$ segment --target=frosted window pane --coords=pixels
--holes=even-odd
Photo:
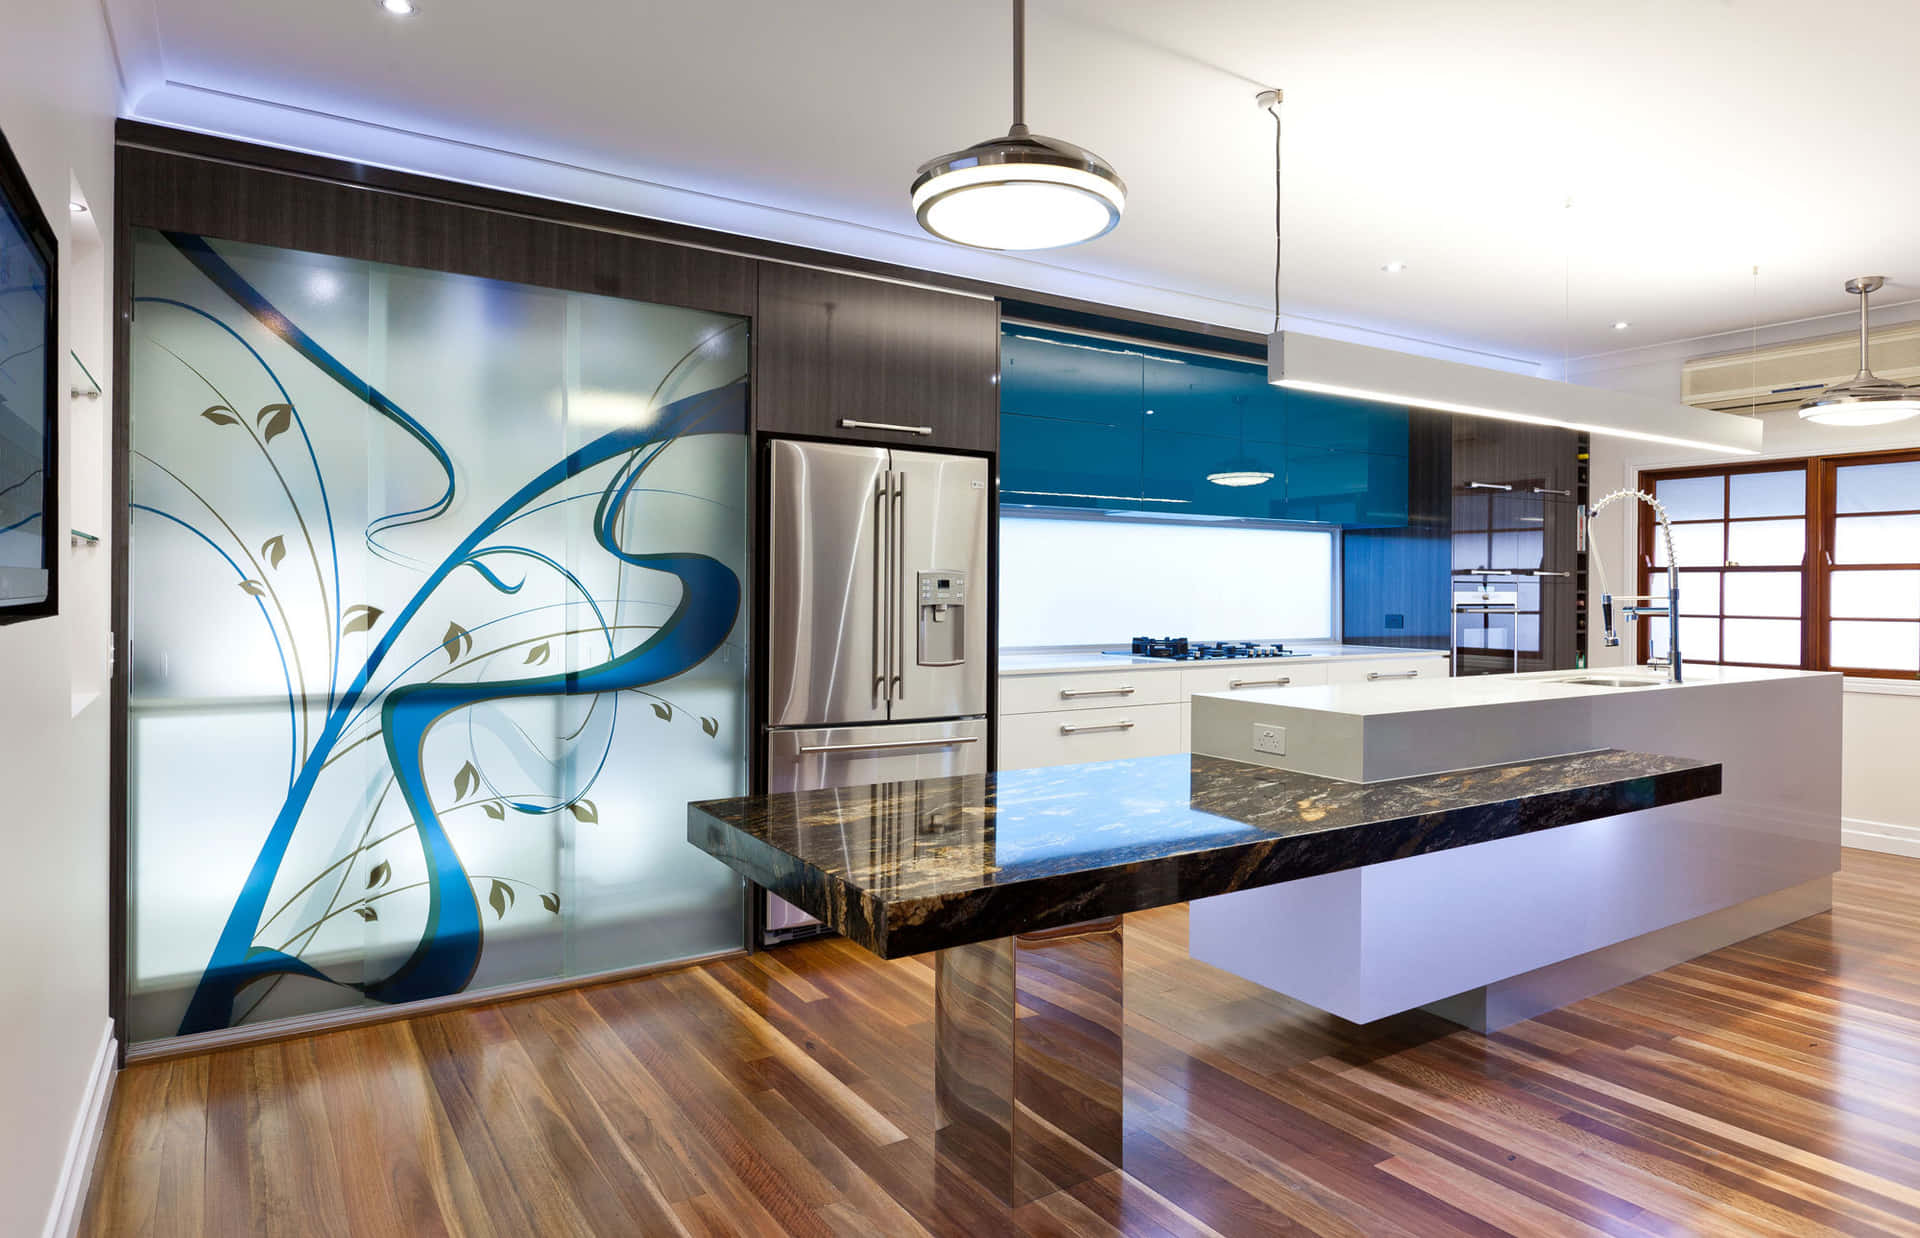
[[[1910,623],[1851,621],[1836,621],[1830,624],[1830,662],[1835,667],[1869,670],[1920,671],[1920,624]]]
[[[1683,615],[1695,615],[1712,616],[1721,613],[1720,573],[1685,571],[1680,575],[1680,608]],[[1660,592],[1665,586],[1664,577],[1656,576],[1650,581],[1650,591]]]
[[[1831,615],[1841,618],[1897,618],[1920,619],[1920,571],[1846,571],[1833,573],[1829,576]]]
[[[1666,508],[1670,519],[1676,521],[1721,518],[1725,513],[1725,480],[1718,476],[1694,478],[1664,479],[1656,483],[1655,496]]]
[[[1838,513],[1911,510],[1920,509],[1920,461],[1844,466],[1835,470],[1835,506]]]
[[[1729,524],[1727,559],[1731,563],[1748,566],[1763,565],[1801,565],[1805,557],[1805,520],[1795,519]]]
[[[1006,517],[1001,521],[1001,644],[1010,647],[1093,645],[1122,648],[1135,635],[1184,635],[1199,639],[1331,639],[1335,535],[1331,531],[1171,524],[1112,519],[1085,520]]]
[[[1725,612],[1732,615],[1800,617],[1802,603],[1802,578],[1799,572],[1785,573],[1727,573],[1725,589]]]
[[[1677,525],[1673,527],[1673,540],[1679,563],[1682,567],[1694,566],[1721,567],[1726,557],[1724,550],[1724,525],[1718,524],[1701,525]],[[1663,568],[1666,564],[1666,544],[1660,530],[1656,528],[1653,538],[1654,564]]]
[[[1920,560],[1920,515],[1898,516],[1854,516],[1838,518],[1835,523],[1834,562],[1839,563],[1905,563]]]
[[[1690,661],[1715,662],[1720,661],[1719,644],[1719,619],[1690,619],[1683,616],[1680,622],[1682,654]],[[1649,627],[1649,655],[1656,657],[1665,656],[1667,645],[1667,625],[1663,619],[1645,620]]]
[[[131,456],[128,1033],[137,1042],[354,1006],[396,1005],[497,986],[685,958],[739,944],[740,881],[685,842],[685,802],[743,791],[746,771],[747,321],[731,316],[142,229],[133,233],[134,314],[129,359]]]
[[[1738,474],[1730,476],[1730,517],[1799,516],[1805,513],[1806,478],[1804,468],[1787,471]]]
[[[1724,626],[1724,660],[1731,662],[1745,662],[1798,666],[1801,660],[1799,620],[1761,619],[1728,619]],[[1683,651],[1687,648],[1683,636]]]

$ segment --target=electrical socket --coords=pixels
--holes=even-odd
[[[1285,736],[1285,727],[1276,724],[1264,723],[1253,723],[1253,752],[1284,757],[1286,753]]]

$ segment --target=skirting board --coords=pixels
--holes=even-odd
[[[1848,847],[1907,856],[1920,857],[1920,826],[1878,822],[1849,817],[1843,819],[1843,845]]]
[[[1479,1032],[1492,1032],[1605,991],[1767,931],[1832,909],[1832,877],[1822,877],[1545,967],[1427,1005],[1424,1009]]]
[[[71,1130],[56,1191],[43,1231],[43,1238],[72,1238],[78,1231],[105,1126],[116,1076],[117,1048],[113,1023],[109,1018],[106,1023],[84,1096]]]

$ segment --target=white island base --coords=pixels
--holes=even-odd
[[[1618,688],[1570,683],[1576,672],[1279,689],[1193,697],[1193,751],[1363,782],[1614,747],[1718,761],[1724,766],[1721,796],[1192,902],[1189,946],[1192,956],[1357,1023],[1424,1006],[1476,1030],[1491,1031],[1831,907],[1831,879],[1840,862],[1841,677],[1833,674],[1689,666],[1684,684]],[[1254,751],[1255,727],[1283,727],[1284,756]]]

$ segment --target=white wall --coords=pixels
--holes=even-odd
[[[5,890],[0,902],[0,1139],[0,1235],[41,1234],[66,1201],[56,1197],[103,1041],[107,1009],[106,697],[76,709],[76,697],[103,687],[107,546],[69,553],[61,571],[65,613],[55,618],[0,626],[0,788],[4,788]],[[111,238],[113,118],[119,94],[114,65],[98,5],[60,0],[0,0],[0,125],[31,180],[44,211],[64,237],[71,224],[68,202],[75,185],[93,206],[101,235]],[[103,246],[84,246],[76,264],[73,244],[63,241],[61,283],[67,312],[61,358],[71,346],[90,351],[89,366],[106,383],[110,255]],[[68,499],[75,489],[102,496],[104,401],[78,401],[79,435],[63,407],[61,529],[68,527]]]
[[[1848,845],[1920,856],[1920,794],[1912,776],[1912,736],[1920,733],[1920,684],[1904,681],[1849,680],[1844,704],[1843,807]],[[1747,332],[1573,363],[1572,381],[1679,400],[1681,364],[1687,357],[1737,350],[1750,344]],[[1760,414],[1765,429],[1761,459],[1920,447],[1920,421],[1854,429],[1804,423],[1790,410]],[[1618,439],[1594,439],[1590,480],[1595,495],[1635,483],[1639,470],[1716,462],[1723,457]],[[1630,593],[1637,515],[1618,504],[1596,520],[1595,543],[1604,557],[1611,586]],[[1759,346],[1844,331],[1854,320],[1849,314],[1835,318],[1760,330]],[[1592,649],[1595,665],[1621,663],[1632,655],[1627,640],[1618,650]],[[1899,306],[1875,317],[1875,327],[1914,317],[1915,306]]]

